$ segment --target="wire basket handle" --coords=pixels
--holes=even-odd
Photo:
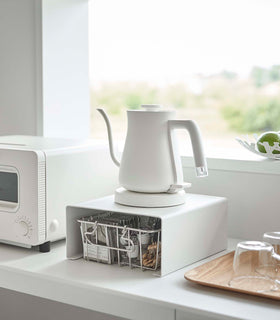
[[[88,232],[88,231],[84,233],[85,238],[88,243],[93,244],[91,241],[90,239],[89,241],[88,235],[94,235],[96,233],[97,229],[97,221],[96,221],[93,226],[93,230],[90,232]]]
[[[129,246],[133,247],[131,248],[131,252],[134,251],[134,244],[132,240],[128,238],[125,237],[126,233],[128,232],[127,227],[128,226],[124,226],[121,237],[121,240],[125,241],[123,242],[128,242]]]

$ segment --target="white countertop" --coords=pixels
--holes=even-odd
[[[242,319],[261,320],[265,319],[280,320],[280,302],[272,300],[205,287],[188,282],[184,278],[184,273],[188,270],[213,258],[206,259],[162,278],[155,277],[149,272],[136,269],[131,270],[126,267],[119,268],[116,264],[112,266],[91,262],[87,262],[82,259],[72,261],[66,259],[65,248],[65,242],[63,241],[52,245],[52,251],[48,253],[41,253],[27,249],[15,247],[3,244],[0,245],[0,287],[41,297],[68,304],[131,319],[175,319],[175,312],[189,314],[214,319]],[[234,248],[236,241],[232,240],[229,243],[229,252]],[[225,251],[218,255],[224,255]]]

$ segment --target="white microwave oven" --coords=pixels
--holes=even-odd
[[[118,184],[118,171],[110,158],[108,148],[105,143],[93,141],[79,142],[71,140],[28,136],[1,136],[0,141],[0,242],[26,247],[39,246],[40,252],[46,252],[50,250],[50,242],[65,238],[66,232],[66,206],[113,193]]]

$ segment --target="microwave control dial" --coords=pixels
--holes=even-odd
[[[32,230],[32,226],[30,222],[30,221],[27,220],[23,218],[21,219],[17,219],[16,222],[16,231],[17,235],[27,237],[25,236],[29,236]]]
[[[22,236],[27,236],[29,232],[29,228],[27,223],[24,221],[20,221],[19,223],[18,221],[17,231],[18,229],[18,234]]]

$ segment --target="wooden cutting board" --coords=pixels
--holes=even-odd
[[[247,290],[230,287],[228,284],[231,279],[232,275],[232,266],[234,254],[234,251],[215,259],[191,270],[186,272],[184,278],[195,283],[211,287],[248,294],[258,296],[264,297],[276,300],[280,300],[280,290],[276,291],[264,292],[258,292],[253,290],[248,286]]]

